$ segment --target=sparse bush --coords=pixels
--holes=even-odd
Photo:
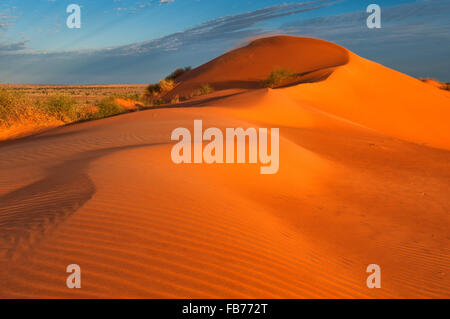
[[[193,91],[191,91],[188,95],[183,98],[187,99],[190,99],[195,97],[204,95],[212,93],[215,90],[208,84],[202,84],[202,85]]]
[[[165,80],[161,80],[159,83],[160,89],[161,89],[161,93],[165,93],[171,91],[174,87],[175,85],[173,80],[169,79]]]
[[[164,79],[168,80],[174,80],[176,79],[185,73],[191,70],[191,67],[189,66],[184,68],[179,68],[174,71]]]
[[[119,114],[124,112],[124,109],[119,106],[114,97],[111,97],[100,100],[95,105],[98,111],[97,112],[93,114],[94,118],[99,119]]]
[[[147,97],[152,98],[159,96],[161,93],[161,88],[159,84],[149,84],[146,89],[146,93]]]
[[[213,92],[214,92],[214,88],[211,85],[207,84],[202,84],[201,86],[180,97],[179,98],[180,101],[185,101],[191,99],[195,97],[209,94]]]
[[[73,97],[68,96],[64,95],[56,95],[49,97],[46,101],[37,104],[41,109],[52,117],[63,122],[67,123],[79,120],[80,114],[82,108]]]
[[[296,76],[296,74],[295,73],[284,69],[278,68],[274,70],[273,70],[268,77],[264,83],[264,86],[272,88],[280,84],[286,80],[290,78],[292,78]]]
[[[432,78],[427,78],[421,77],[418,79],[425,83],[432,85],[440,89],[449,91],[450,89],[450,83],[444,83]]]
[[[151,84],[147,86],[145,95],[148,100],[150,100],[151,103],[155,105],[155,102],[160,99],[162,95],[171,91],[175,86],[175,82],[171,79],[164,79],[166,80],[162,80],[157,84]]]
[[[199,90],[200,95],[205,95],[213,92],[214,91],[212,87],[208,84],[202,84],[199,89]]]

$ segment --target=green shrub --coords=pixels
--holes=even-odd
[[[292,78],[296,76],[296,74],[290,71],[284,69],[278,68],[274,70],[273,70],[268,77],[264,83],[265,87],[269,87],[272,88],[280,84],[286,80],[290,78]]]
[[[95,105],[98,109],[97,113],[93,114],[94,118],[99,119],[119,114],[124,112],[124,109],[118,105],[119,104],[115,101],[114,97],[110,97],[101,100],[96,103]]]
[[[199,89],[199,90],[200,95],[205,95],[213,92],[214,91],[212,87],[208,84],[202,84]]]
[[[41,109],[52,117],[63,122],[67,123],[79,120],[82,108],[73,97],[68,96],[64,95],[55,95],[50,97],[45,101],[37,104]]]

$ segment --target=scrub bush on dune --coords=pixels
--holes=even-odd
[[[213,92],[215,90],[208,84],[204,84],[200,86],[199,91],[200,94],[198,95],[205,95]]]
[[[189,66],[184,68],[179,68],[175,70],[169,75],[164,79],[168,80],[175,80],[181,76],[182,75],[191,70],[191,67]]]
[[[264,81],[264,86],[267,87],[272,88],[280,84],[286,80],[290,78],[292,78],[296,76],[296,74],[290,71],[283,69],[280,68],[273,70],[269,75],[265,82]]]
[[[151,84],[147,86],[145,95],[149,102],[155,105],[156,102],[160,100],[163,95],[169,92],[174,89],[175,85],[175,84],[174,80],[170,79],[163,79],[165,80],[161,80],[158,84]]]
[[[151,84],[147,86],[146,91],[146,96],[150,99],[159,96],[161,93],[161,87],[158,85],[160,84]]]

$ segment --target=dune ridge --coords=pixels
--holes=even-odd
[[[291,37],[273,37],[259,40],[187,73],[175,90],[177,94],[204,81],[218,86],[215,93],[197,100],[60,128],[32,137],[0,144],[0,296],[6,298],[106,298],[402,298],[448,298],[450,294],[450,255],[448,182],[450,178],[449,132],[445,125],[448,103],[444,94],[416,80],[363,59],[336,45],[319,40]],[[277,175],[259,175],[259,165],[175,165],[170,159],[170,132],[177,127],[192,128],[195,119],[202,119],[204,127],[280,127],[280,169]],[[333,68],[326,78],[273,90],[244,87],[241,81],[262,81],[276,64],[277,54],[285,67],[292,67],[297,72]],[[82,270],[82,289],[67,290],[65,266],[78,263]],[[374,262],[382,268],[382,289],[367,289],[365,268]],[[230,64],[239,68],[250,58],[256,63],[234,76]],[[302,54],[285,53],[287,47],[302,48]]]
[[[206,83],[212,86],[217,90],[228,89],[254,89],[261,88],[269,73],[275,69],[280,68],[295,72],[302,75],[304,81],[314,82],[327,77],[335,67],[345,65],[348,61],[348,52],[343,48],[325,41],[306,38],[301,39],[289,36],[278,36],[254,40],[247,46],[233,50],[201,66],[186,73],[178,78],[179,85],[169,93],[168,98],[177,95],[181,96]]]

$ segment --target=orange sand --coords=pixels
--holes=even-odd
[[[318,40],[289,37],[260,39],[246,48],[236,50],[188,73],[176,89],[182,91],[205,81],[224,91],[173,107],[160,108],[59,128],[37,136],[0,143],[0,297],[38,297],[65,298],[94,297],[197,298],[329,298],[450,297],[449,183],[450,179],[450,101],[447,95],[424,83],[359,57],[333,44]],[[280,127],[280,169],[277,175],[259,175],[259,164],[175,165],[170,158],[172,129],[179,127],[192,128],[194,119],[203,119],[203,127]],[[327,76],[313,76],[296,85],[276,90],[256,88],[274,66],[291,68],[306,75],[319,71]],[[82,289],[66,289],[66,265],[78,263],[82,270]],[[382,289],[366,288],[366,266],[373,263],[380,264],[382,272]],[[250,58],[255,64],[245,69]]]

